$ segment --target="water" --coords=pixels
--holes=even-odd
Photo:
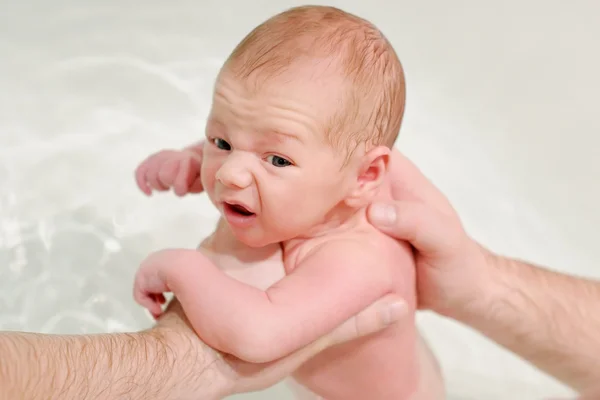
[[[170,246],[194,246],[210,231],[218,216],[204,196],[182,199],[167,194],[145,199],[134,186],[133,169],[145,156],[164,147],[182,147],[202,137],[212,84],[221,62],[246,32],[270,15],[300,2],[276,1],[78,1],[0,0],[0,329],[63,333],[110,332],[146,328],[152,321],[131,299],[132,278],[140,260],[151,251]],[[450,196],[471,234],[493,249],[578,274],[598,276],[596,249],[600,168],[596,155],[600,124],[596,115],[600,60],[594,38],[600,34],[600,27],[594,21],[600,10],[597,2],[520,1],[486,2],[350,0],[330,2],[374,21],[393,42],[405,66],[408,84],[408,106],[399,146]],[[568,392],[563,387],[467,328],[425,313],[418,320],[440,358],[452,397],[464,399],[536,399]],[[268,391],[269,398],[288,399],[289,393],[280,386]],[[241,398],[265,398],[263,392]]]

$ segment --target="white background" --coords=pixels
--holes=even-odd
[[[133,170],[146,155],[166,147],[180,147],[202,138],[213,81],[222,61],[248,31],[273,14],[301,2],[289,1],[134,1],[0,0],[0,329],[79,333],[144,329],[152,322],[131,298],[132,278],[140,260],[151,251],[170,246],[194,247],[212,229],[218,215],[203,195],[182,200],[167,194],[146,198],[134,187]],[[493,250],[574,273],[598,277],[597,240],[600,164],[595,158],[599,141],[598,94],[600,90],[600,3],[593,1],[457,1],[429,0],[417,1],[350,0],[319,3],[340,6],[372,21],[390,38],[405,66],[408,92],[406,115],[398,145],[452,200],[471,234]],[[537,399],[569,391],[469,329],[426,313],[419,321],[444,367],[450,395],[458,399]],[[269,397],[256,393],[253,398],[287,398],[285,389],[276,386]]]

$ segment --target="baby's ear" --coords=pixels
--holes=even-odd
[[[356,181],[348,196],[345,201],[348,206],[356,208],[366,206],[371,203],[377,194],[379,189],[385,178],[388,169],[391,150],[385,146],[378,146],[368,151],[358,162],[358,171]]]

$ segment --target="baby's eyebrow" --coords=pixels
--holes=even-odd
[[[269,133],[273,135],[268,136],[272,136],[279,141],[292,140],[298,141],[298,142],[302,143],[302,139],[297,135],[292,133],[282,131],[274,130],[270,130]]]
[[[207,119],[206,123],[206,127],[207,129],[209,128],[222,130],[226,129],[225,124],[218,119],[213,116],[212,116]]]

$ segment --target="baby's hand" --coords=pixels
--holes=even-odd
[[[164,150],[152,155],[142,162],[136,170],[135,175],[137,184],[141,191],[150,196],[153,189],[159,191],[167,191],[173,188],[176,195],[181,196],[191,193],[198,193],[202,191],[202,186],[200,176],[201,164],[202,160],[200,155],[189,150]]]
[[[136,274],[134,282],[134,298],[136,302],[148,310],[156,320],[163,312],[162,307],[165,301],[164,293],[170,291],[160,271],[162,265],[153,261],[155,255],[151,255],[143,262]]]

